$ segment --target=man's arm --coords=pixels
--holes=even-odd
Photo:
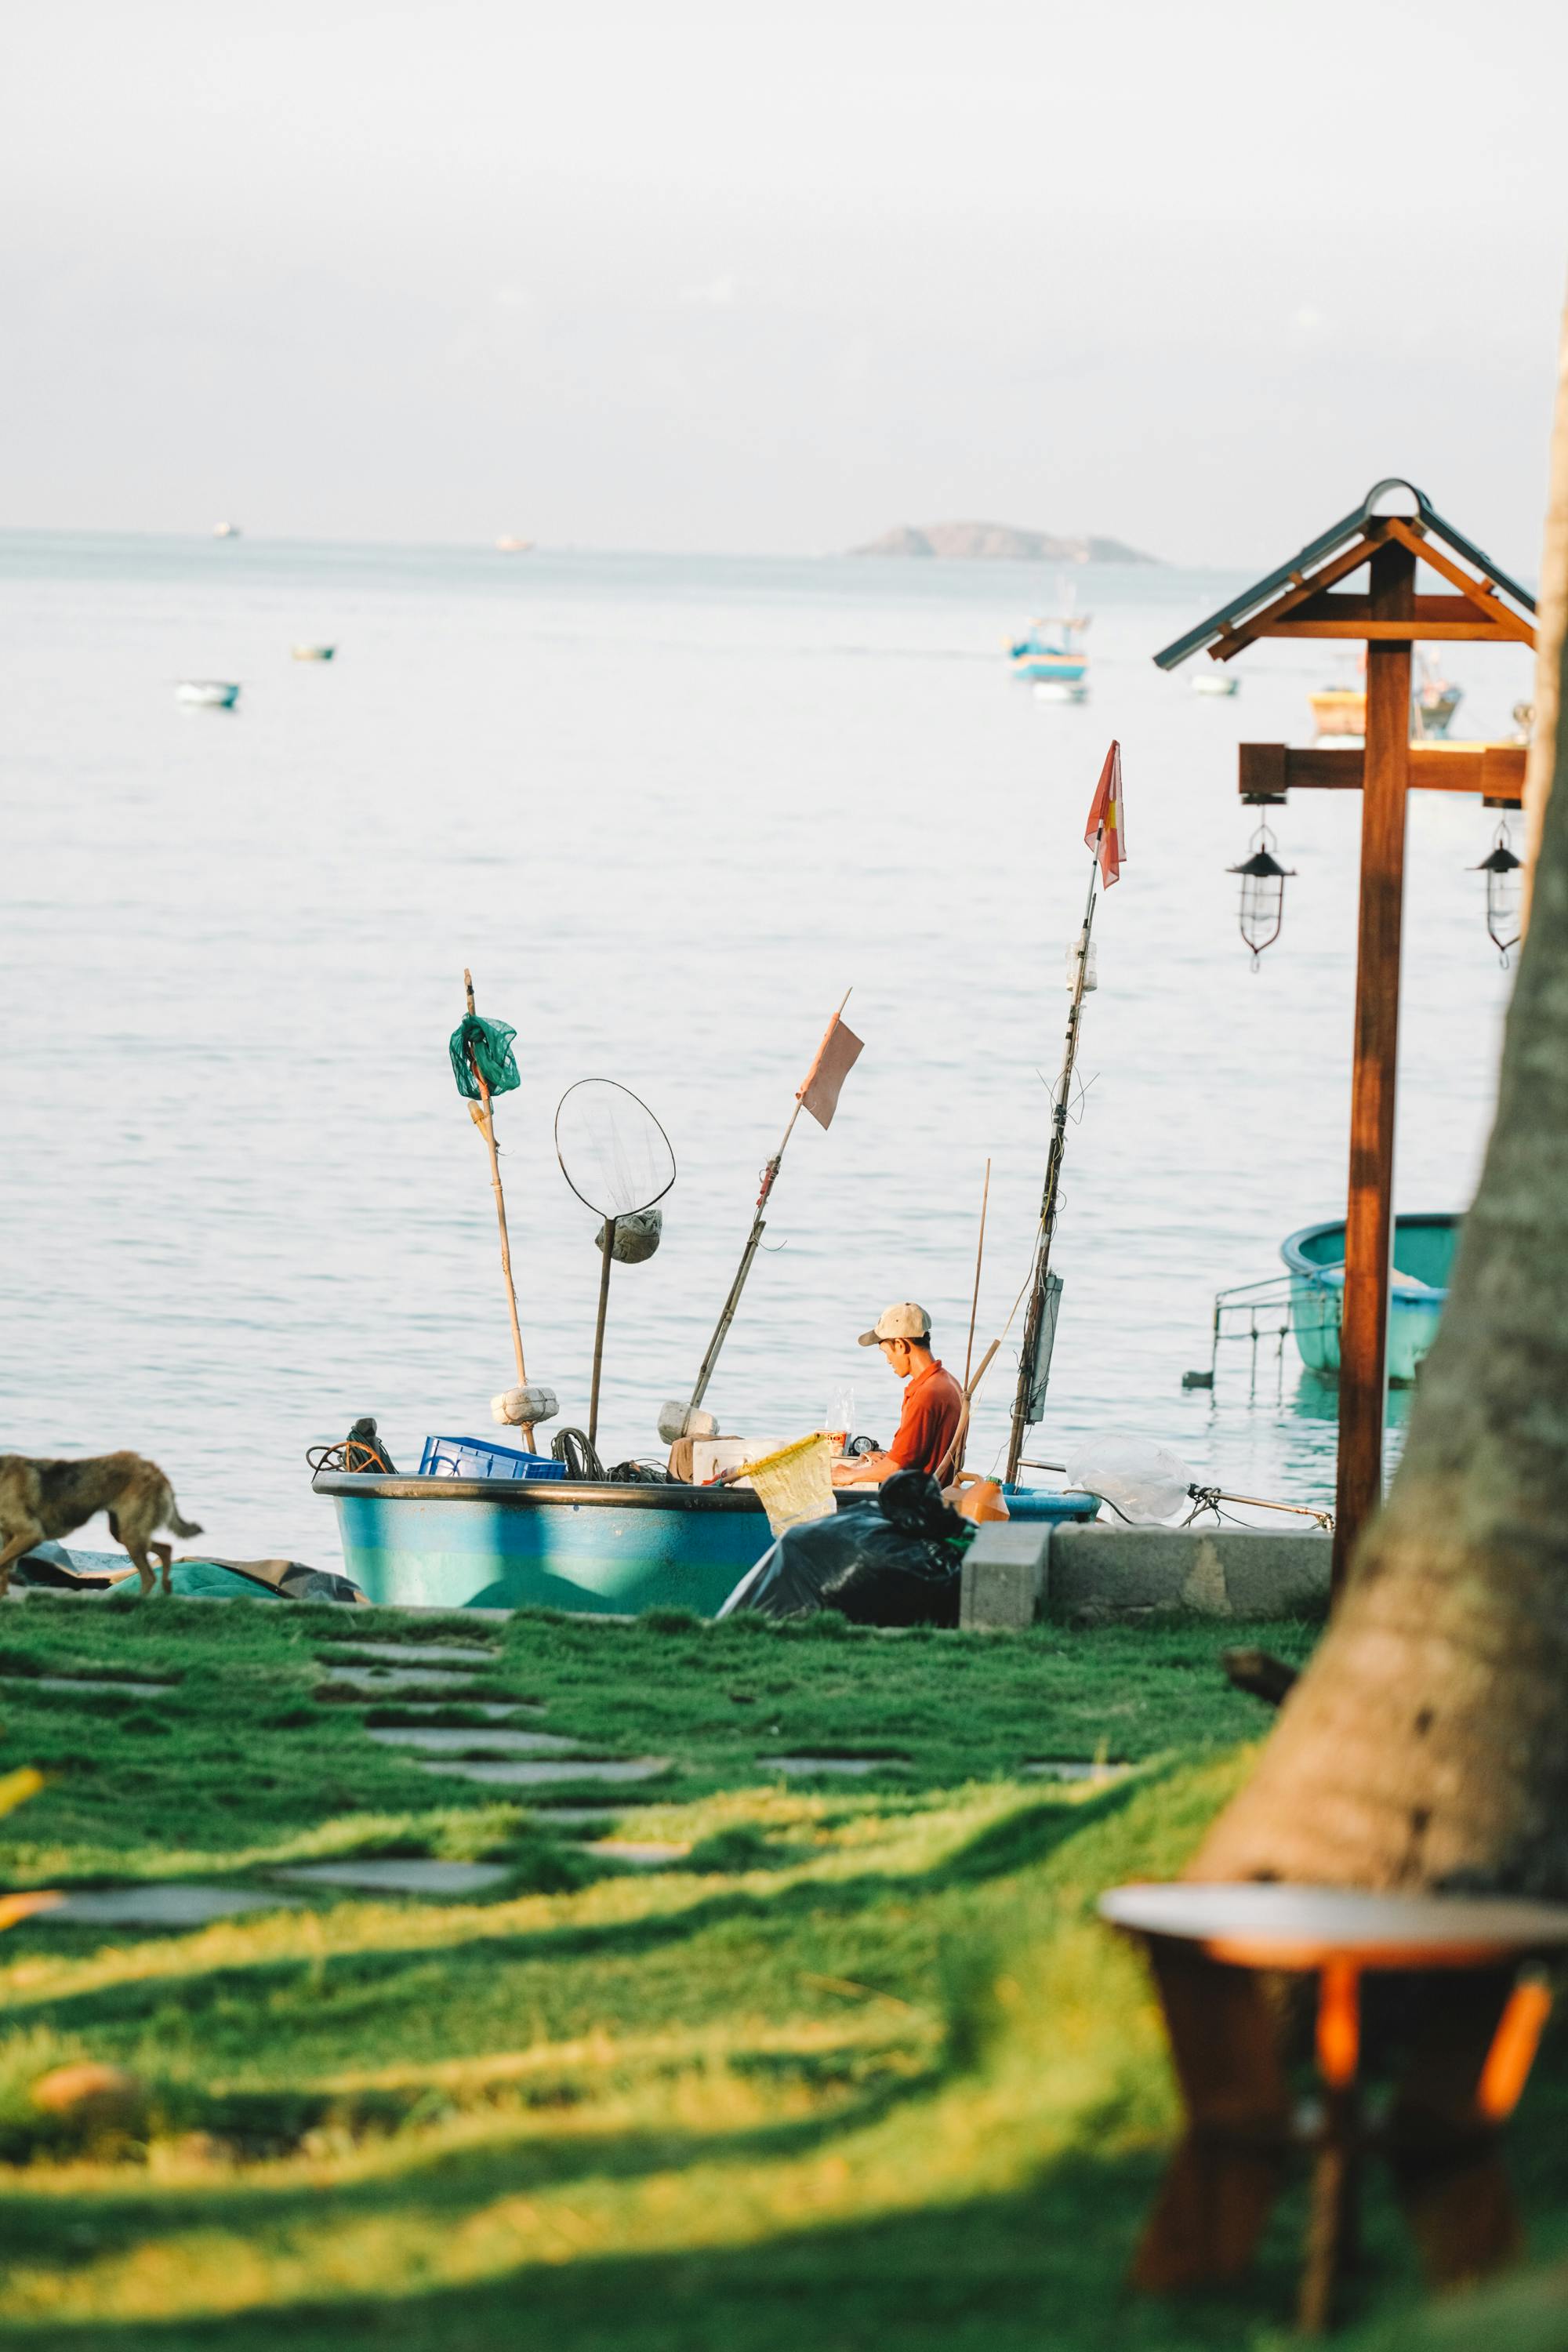
[[[879,1451],[872,1454],[843,1458],[832,1465],[832,1481],[835,1486],[879,1485],[893,1475],[902,1466],[890,1452]]]

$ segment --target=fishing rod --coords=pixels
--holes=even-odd
[[[765,1212],[784,1156],[803,1108],[825,1129],[830,1125],[843,1080],[861,1051],[861,1043],[841,1020],[851,990],[847,990],[827,1028],[807,1076],[796,1094],[795,1103],[779,1146],[763,1169],[752,1221],[734,1278],[706,1349],[684,1415],[679,1404],[669,1410],[687,1425],[700,1406],[736,1312],[765,1227]]]
[[[1016,1486],[1027,1427],[1039,1416],[1029,1412],[1037,1382],[1037,1359],[1040,1351],[1048,1305],[1051,1248],[1058,1212],[1068,1108],[1089,965],[1089,955],[1099,887],[1100,845],[1104,831],[1103,822],[1095,837],[1088,898],[1077,949],[1077,965],[1067,1027],[1064,1061],[1055,1092],[1051,1136],[1044,1184],[1027,1314],[1020,1353],[1018,1382],[1013,1410],[1005,1476],[1006,1486]]]

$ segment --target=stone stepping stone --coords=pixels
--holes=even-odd
[[[52,1922],[186,1927],[246,1912],[283,1907],[297,1897],[253,1889],[212,1886],[177,1882],[70,1894],[46,1916]]]
[[[387,1666],[428,1663],[461,1666],[475,1670],[499,1664],[499,1654],[493,1649],[473,1645],[359,1641],[352,1643],[334,1643],[331,1646],[337,1658]],[[319,1654],[318,1662],[326,1664],[334,1662]]]
[[[580,1744],[570,1738],[531,1731],[489,1731],[475,1727],[377,1727],[367,1729],[367,1738],[380,1744],[411,1748],[432,1752],[479,1751],[490,1755],[571,1754]]]
[[[454,1705],[460,1705],[468,1712],[490,1720],[504,1720],[521,1711],[543,1711],[539,1706],[519,1702],[480,1702],[469,1699],[450,1699],[439,1701],[395,1701],[400,1712],[413,1716],[442,1713]],[[387,1727],[376,1727],[378,1731]]]
[[[847,1775],[863,1775],[905,1762],[908,1759],[889,1757],[873,1758],[830,1755],[796,1754],[758,1757],[760,1768],[792,1774],[833,1773]]]
[[[1026,1763],[1020,1767],[1020,1777],[1039,1777],[1071,1782],[1081,1781],[1108,1781],[1125,1777],[1133,1768],[1126,1763],[1097,1763],[1090,1761],[1058,1759]]]
[[[85,1677],[40,1675],[37,1676],[5,1676],[5,1683],[15,1685],[9,1696],[22,1696],[29,1688],[94,1693],[107,1690],[154,1696],[163,1695],[178,1686],[174,1682],[140,1680],[107,1676]]]
[[[278,1869],[270,1875],[289,1882],[421,1895],[458,1895],[481,1891],[502,1882],[510,1874],[505,1866],[497,1864],[414,1858],[380,1860],[345,1860]]]
[[[372,1674],[362,1668],[333,1668],[329,1662],[317,1661],[322,1671],[331,1675],[334,1687],[346,1688],[363,1697],[373,1698],[398,1689],[450,1685],[459,1690],[469,1685],[469,1675],[457,1669],[436,1667],[394,1667]]]
[[[463,1777],[474,1781],[502,1785],[529,1786],[577,1781],[633,1781],[649,1779],[668,1769],[668,1759],[649,1758],[615,1760],[585,1759],[532,1761],[424,1762],[419,1768],[428,1774]]]
[[[691,1851],[689,1843],[664,1842],[641,1842],[605,1839],[594,1842],[591,1851],[596,1855],[605,1855],[626,1864],[640,1868],[662,1867],[686,1857]]]
[[[536,1825],[546,1827],[561,1826],[605,1825],[626,1820],[627,1810],[625,1806],[584,1804],[540,1806],[530,1808],[530,1817]]]

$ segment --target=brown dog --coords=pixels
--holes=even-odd
[[[7,1593],[13,1563],[41,1541],[68,1536],[101,1509],[107,1513],[110,1531],[136,1565],[143,1596],[153,1589],[154,1577],[148,1552],[159,1559],[164,1594],[168,1594],[172,1548],[153,1538],[161,1526],[184,1538],[201,1534],[202,1528],[179,1517],[171,1484],[157,1465],[129,1451],[79,1461],[34,1459],[17,1454],[0,1454],[0,1600]]]

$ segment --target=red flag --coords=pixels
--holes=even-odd
[[[844,1080],[863,1049],[863,1042],[836,1015],[797,1097],[802,1105],[825,1129],[830,1126]]]
[[[1084,844],[1098,852],[1103,886],[1108,888],[1119,878],[1125,841],[1120,741],[1113,740],[1106,756],[1089,813]]]

